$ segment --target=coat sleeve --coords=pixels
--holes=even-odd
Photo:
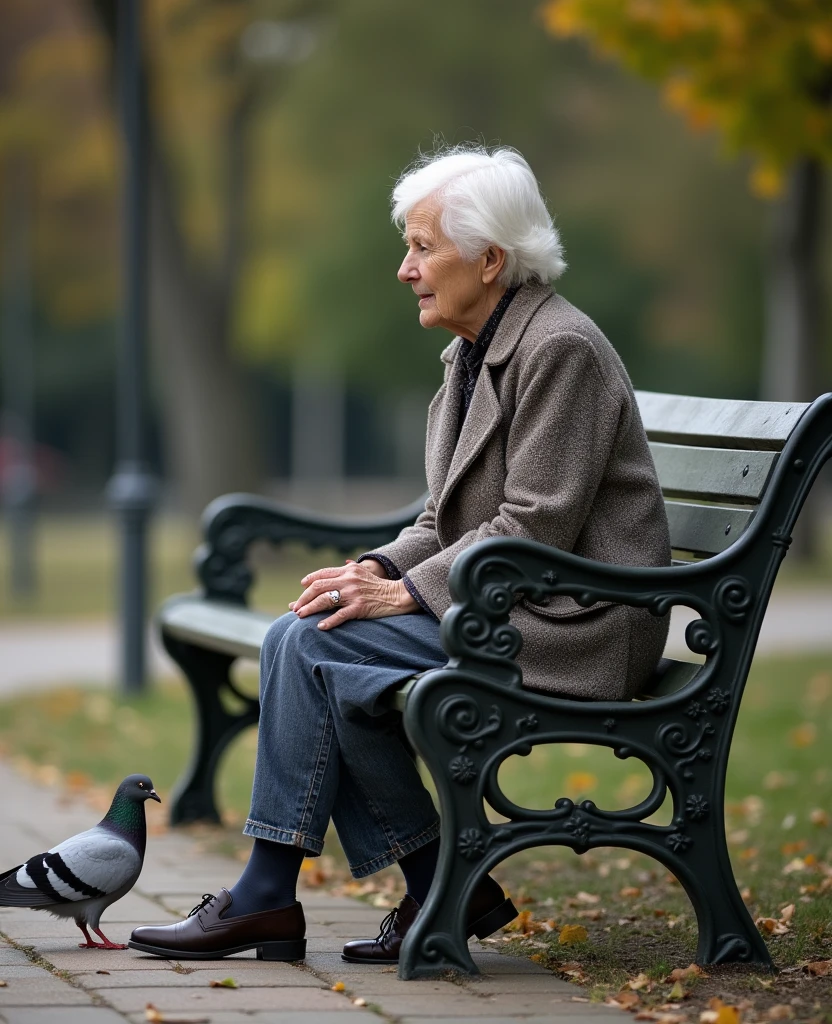
[[[571,552],[586,519],[616,441],[625,396],[609,391],[591,343],[578,335],[559,335],[536,347],[519,376],[515,412],[507,435],[504,495],[496,516],[439,551],[431,552],[406,570],[409,578],[433,613],[440,618],[451,604],[447,578],[452,564],[459,553],[478,541],[497,536],[527,537]]]
[[[360,556],[357,561],[374,558],[383,564],[390,579],[400,579],[414,566],[437,554],[442,549],[436,533],[436,518],[433,498],[429,495],[424,509],[417,518],[413,525],[405,528],[395,540]]]

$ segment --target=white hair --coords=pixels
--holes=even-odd
[[[421,156],[399,179],[392,193],[392,219],[403,231],[409,211],[424,200],[435,199],[441,207],[441,228],[466,260],[475,260],[492,244],[505,251],[505,264],[498,281],[504,286],[511,287],[534,281],[544,283],[557,279],[566,268],[560,237],[548,211],[537,181],[526,160],[516,150],[500,147],[489,152],[485,147],[463,144]]]

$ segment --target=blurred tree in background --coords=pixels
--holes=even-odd
[[[640,79],[592,58],[580,43],[541,32],[541,12],[551,28],[555,4],[540,7],[540,0],[423,0],[419,10],[372,0],[146,0],[148,75],[152,115],[152,301],[159,458],[181,504],[193,509],[223,490],[258,487],[288,462],[290,418],[277,409],[295,389],[294,433],[328,424],[316,444],[337,446],[345,435],[350,473],[392,473],[396,447],[411,454],[397,461],[401,472],[417,476],[427,399],[439,383],[442,336],[421,331],[410,291],[394,279],[404,246],[389,222],[389,188],[420,147],[472,139],[515,146],[532,162],[562,232],[570,265],[559,290],[598,321],[622,355],[637,387],[756,398],[760,368],[763,299],[761,202],[745,188],[746,168],[721,158],[713,138],[689,134]],[[39,321],[39,431],[79,464],[93,450],[102,482],[110,466],[112,335],[118,303],[118,147],[113,115],[114,0],[5,0],[0,39],[0,154],[28,153],[36,195],[36,299]],[[297,383],[316,375],[347,421],[332,420],[326,397],[310,404]],[[327,380],[344,383],[349,401],[339,403]],[[768,163],[759,180],[774,180]]]
[[[825,232],[823,198],[826,167],[832,163],[832,4],[815,0],[744,0],[547,0],[542,11],[548,29],[557,36],[587,35],[602,54],[613,55],[641,76],[661,82],[666,102],[684,115],[694,130],[716,129],[731,152],[749,151],[755,158],[749,181],[754,192],[773,203],[768,245],[761,397],[782,401],[810,401],[824,389],[824,327],[821,259]],[[815,549],[811,514],[802,516],[797,548],[805,556]]]
[[[749,180],[754,193],[775,202],[767,299],[768,318],[762,392],[773,400],[810,400],[818,395],[819,348],[824,338],[820,317],[820,266],[823,208],[824,167],[832,162],[832,4],[815,0],[784,0],[775,4],[762,0],[575,0],[547,0],[543,10],[546,25],[555,36],[587,35],[602,54],[613,55],[640,75],[661,82],[668,105],[684,114],[694,130],[717,128],[732,152],[749,151],[756,158]]]

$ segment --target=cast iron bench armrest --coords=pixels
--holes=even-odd
[[[516,602],[524,597],[529,603],[545,605],[549,596],[569,595],[585,608],[601,601],[647,608],[653,615],[666,615],[675,604],[691,607],[702,616],[687,627],[686,638],[689,649],[705,656],[713,650],[714,639],[720,628],[720,618],[746,608],[751,600],[744,580],[731,573],[742,543],[701,563],[654,568],[622,566],[594,561],[530,540],[518,538],[493,538],[479,542],[460,554],[453,563],[449,583],[453,603],[441,622],[442,643],[452,659],[468,664],[485,662],[497,672],[520,651],[520,634],[509,622],[509,613]]]
[[[203,542],[195,553],[195,570],[203,586],[205,598],[244,604],[254,575],[245,561],[249,547],[254,541],[264,540],[277,545],[289,540],[303,541],[312,547],[331,546],[345,554],[361,547],[371,549],[394,540],[405,527],[412,524],[424,508],[426,495],[398,510],[367,518],[328,516],[291,507],[250,494],[230,494],[218,498],[207,507],[202,518]]]

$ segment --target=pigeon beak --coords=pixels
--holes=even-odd
[[[155,789],[150,791],[149,797],[160,803],[162,802]]]

